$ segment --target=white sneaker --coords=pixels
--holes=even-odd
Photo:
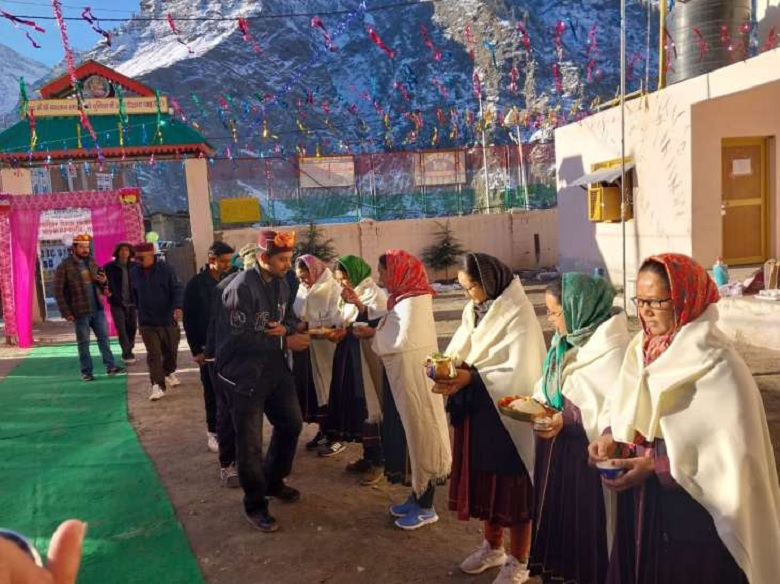
[[[489,569],[504,566],[508,559],[503,547],[496,549],[492,549],[488,541],[484,540],[479,548],[465,559],[460,565],[460,569],[467,574],[479,574]]]
[[[516,558],[510,555],[494,581],[493,584],[524,584],[530,580],[530,575],[525,565],[520,563]]]
[[[150,401],[156,401],[164,397],[165,395],[164,391],[160,387],[158,384],[153,384],[151,390]]]
[[[216,433],[207,432],[207,446],[208,450],[214,453],[219,453],[219,445]]]
[[[180,380],[176,377],[175,373],[171,373],[170,375],[166,376],[165,381],[167,389],[168,388],[172,388],[180,385],[181,384]]]

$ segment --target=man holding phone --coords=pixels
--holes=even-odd
[[[296,333],[296,318],[288,311],[289,289],[284,276],[291,269],[295,232],[260,231],[255,266],[237,274],[223,292],[220,306],[215,315],[215,360],[216,380],[230,396],[230,404],[236,437],[236,454],[239,479],[244,492],[245,517],[257,529],[264,532],[275,532],[279,526],[269,512],[266,495],[288,503],[299,499],[301,493],[284,483],[284,478],[290,474],[302,425],[301,413],[292,374],[287,363],[286,350],[303,350],[308,347],[308,335]],[[262,442],[262,425],[264,414],[274,427],[264,464]]]
[[[82,380],[89,382],[94,380],[92,358],[90,352],[90,328],[95,334],[99,350],[108,375],[112,376],[127,371],[124,367],[117,366],[109,344],[107,323],[101,298],[109,293],[106,275],[95,262],[90,252],[91,236],[87,234],[81,234],[74,237],[72,245],[72,255],[61,263],[55,272],[54,293],[62,317],[74,323],[76,335]]]

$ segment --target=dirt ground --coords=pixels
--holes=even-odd
[[[314,426],[305,426],[290,483],[303,492],[300,502],[286,505],[273,501],[271,509],[282,527],[278,533],[268,535],[255,531],[242,519],[241,490],[220,488],[216,455],[207,451],[204,406],[198,370],[183,342],[181,347],[178,374],[183,383],[159,402],[148,402],[148,381],[140,339],[136,353],[141,359],[129,372],[128,393],[130,418],[165,485],[209,584],[297,584],[301,583],[376,584],[458,582],[491,583],[496,571],[470,577],[458,571],[458,564],[482,541],[479,521],[458,522],[448,510],[446,488],[439,488],[435,499],[440,522],[414,532],[404,532],[394,527],[387,511],[389,504],[404,501],[409,489],[384,483],[374,487],[361,487],[344,470],[345,463],[359,456],[360,446],[351,444],[345,453],[323,460],[302,447],[315,433]],[[777,457],[780,451],[780,354],[751,347],[740,347],[758,382],[765,404]],[[465,299],[461,293],[442,293],[436,300],[437,329],[442,349],[457,326]],[[35,336],[44,343],[72,339],[67,323],[48,323]],[[23,351],[8,348],[0,350],[0,376],[4,376]],[[550,332],[544,316],[542,286],[526,287],[545,329]]]

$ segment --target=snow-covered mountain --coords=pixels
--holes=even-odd
[[[512,105],[528,112],[524,131],[527,139],[586,112],[595,99],[610,100],[618,88],[619,0],[446,0],[411,2],[376,0],[141,0],[139,15],[112,31],[112,47],[102,44],[80,56],[97,60],[174,97],[188,121],[195,124],[218,151],[218,157],[233,157],[248,152],[270,155],[358,152],[462,146],[478,141],[479,102],[475,96],[474,73],[478,73],[487,116],[497,122]],[[644,1],[634,0],[628,6],[629,91],[637,89],[645,77],[645,56],[650,52],[650,69],[656,69],[658,13]],[[487,134],[491,143],[509,143],[508,131],[493,122]],[[175,209],[187,204],[179,194],[159,207]],[[246,19],[247,35],[239,31],[238,18]],[[176,34],[166,18],[173,15]],[[141,175],[152,171],[141,165]]]
[[[30,86],[30,95],[35,82],[51,71],[49,67],[32,59],[22,56],[6,45],[0,44],[0,129],[4,128],[19,120],[14,110],[19,100],[20,88],[19,78],[23,77]]]

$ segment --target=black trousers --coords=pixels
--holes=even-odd
[[[180,337],[180,330],[177,324],[168,326],[141,326],[140,330],[143,341],[147,351],[147,360],[151,384],[158,385],[165,392],[165,377],[176,371],[177,365],[178,348]]]
[[[122,359],[129,359],[134,357],[133,351],[137,329],[137,310],[135,306],[118,306],[110,305],[111,314],[118,334],[119,343],[122,350]]]
[[[215,404],[214,431],[209,424],[209,432],[216,432],[219,445],[219,460],[221,468],[226,468],[236,462],[236,440],[230,404],[230,388],[216,376],[215,368],[213,363],[208,363],[201,367],[201,378],[203,379],[204,369],[212,380],[212,387]],[[209,414],[209,405],[207,400],[207,421]],[[206,392],[204,383],[204,397]]]
[[[281,484],[284,478],[290,474],[302,425],[302,418],[293,377],[281,352],[270,357],[261,374],[251,378],[229,379],[218,373],[220,380],[229,386],[231,409],[236,435],[236,461],[240,482],[244,492],[244,504],[247,514],[267,510],[266,493]],[[273,426],[271,438],[265,458],[263,454],[263,418],[264,414]]]
[[[204,403],[206,414],[207,430],[211,433],[217,433],[217,411],[218,407],[213,379],[213,374],[211,371],[213,365],[208,363],[199,367],[200,378],[203,386]]]

